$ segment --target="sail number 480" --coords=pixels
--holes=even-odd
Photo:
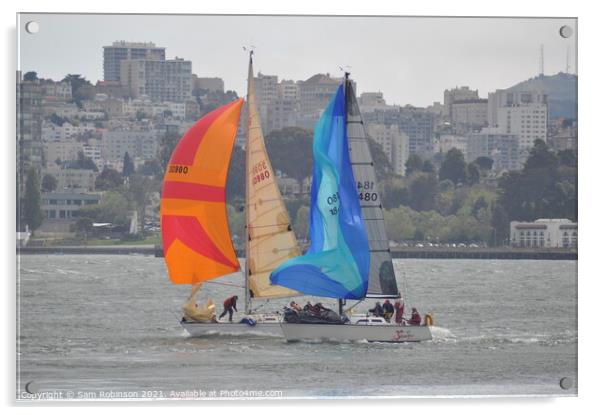
[[[357,182],[358,196],[359,200],[368,201],[377,201],[378,197],[378,194],[371,190],[374,190],[374,182],[370,181],[365,181],[361,182]]]

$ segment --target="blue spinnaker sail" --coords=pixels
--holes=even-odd
[[[336,298],[355,299],[364,298],[367,291],[370,260],[369,243],[361,212],[349,156],[346,127],[345,91],[342,84],[320,118],[315,128],[313,147],[314,162],[310,214],[310,247],[305,255],[286,261],[273,271],[270,277],[271,283],[291,288],[308,295]]]

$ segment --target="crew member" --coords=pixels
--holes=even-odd
[[[383,315],[386,321],[389,322],[394,313],[394,308],[393,306],[388,299],[384,301],[383,308]]]
[[[225,300],[223,304],[224,308],[224,310],[220,316],[219,317],[220,319],[228,313],[229,313],[229,322],[232,322],[233,310],[237,311],[236,307],[236,303],[238,298],[236,295]]]
[[[380,303],[381,302],[376,302],[375,307],[371,309],[369,309],[369,312],[378,317],[383,317],[384,313],[383,308]]]
[[[395,311],[395,323],[401,325],[403,321],[404,308],[404,304],[399,301],[396,301],[394,305]]]
[[[411,320],[410,318],[409,323],[411,325],[420,325],[422,320],[421,317],[416,308],[412,308]]]

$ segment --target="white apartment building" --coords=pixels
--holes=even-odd
[[[97,166],[102,163],[102,147],[97,140],[88,140],[88,143],[82,145],[82,150],[86,158],[90,158]]]
[[[142,95],[148,95],[153,101],[158,102],[168,101],[175,102],[184,102],[191,98],[192,86],[192,66],[191,61],[177,58],[172,60],[155,60],[133,59],[121,60],[121,82],[128,90],[131,97],[136,98]]]
[[[47,165],[53,165],[57,159],[63,161],[76,160],[78,156],[78,152],[83,151],[83,145],[77,141],[68,140],[64,141],[49,141],[43,143]]]
[[[145,160],[150,160],[156,157],[158,149],[158,132],[152,128],[147,130],[117,130],[104,132],[102,140],[102,158],[106,160],[122,160],[126,152],[128,153],[131,158],[139,158]]]
[[[97,130],[96,129],[93,124],[83,123],[76,126],[66,121],[61,127],[50,122],[44,121],[42,125],[42,141],[50,142],[53,141],[68,141],[73,139],[73,137],[88,132]]]
[[[523,159],[536,139],[547,140],[547,96],[543,93],[527,91],[517,91],[499,90],[489,94],[488,113],[488,123],[490,127],[497,127],[500,133],[513,134],[519,136],[519,146]]]
[[[563,248],[577,248],[578,244],[578,224],[567,219],[538,219],[533,222],[524,222],[512,221],[510,224],[510,244],[515,247]]]
[[[367,134],[380,145],[387,156],[395,173],[399,175],[405,175],[405,164],[409,156],[409,138],[407,134],[399,130],[398,125],[372,124],[366,124]]]

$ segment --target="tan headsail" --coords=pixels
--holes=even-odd
[[[255,101],[255,91],[251,53],[249,64],[247,108],[248,115],[247,126],[246,162],[247,170],[246,219],[248,236],[246,253],[247,263],[247,278],[249,293],[253,298],[287,297],[301,294],[287,288],[270,284],[269,274],[284,261],[300,255],[299,247],[294,233],[292,229],[290,219],[277,184],[277,180],[268,157]]]

